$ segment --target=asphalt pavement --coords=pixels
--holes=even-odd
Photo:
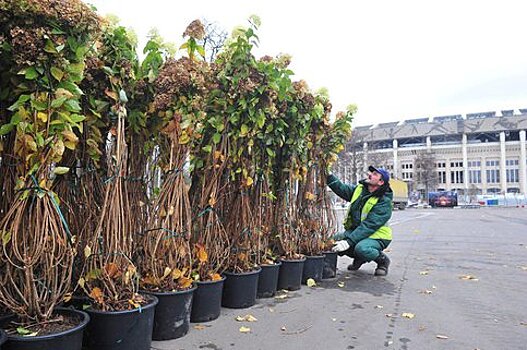
[[[180,339],[152,343],[152,349],[264,349],[268,350],[295,349],[355,349],[440,350],[444,349],[483,350],[527,350],[527,208],[482,208],[478,209],[415,209],[395,212],[391,222],[394,232],[394,240],[387,251],[392,261],[388,277],[373,277],[375,263],[366,264],[357,272],[347,272],[346,267],[352,260],[346,257],[339,258],[337,278],[325,281],[314,287],[303,286],[301,290],[293,292],[280,292],[278,297],[258,300],[252,308],[239,310],[222,308],[221,316],[217,320],[201,324],[192,324],[189,333]],[[236,317],[250,315],[258,319],[253,322],[237,322]]]

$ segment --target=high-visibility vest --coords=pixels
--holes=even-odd
[[[353,193],[350,204],[347,216],[344,225],[345,229],[350,229],[352,226],[353,217],[352,212],[352,205],[360,196],[362,192],[364,186],[362,184],[358,184]],[[377,231],[370,235],[369,238],[376,239],[392,240],[392,230],[389,226],[387,221],[384,226],[380,227]],[[367,200],[362,209],[361,216],[361,222],[365,220],[371,210],[378,201],[379,197],[372,196]]]

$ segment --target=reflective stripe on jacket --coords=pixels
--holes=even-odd
[[[358,184],[354,190],[346,219],[344,223],[345,229],[349,230],[353,225],[352,205],[360,196],[362,192],[364,186],[362,184]],[[374,239],[392,240],[392,230],[389,226],[387,222],[375,232],[368,237]],[[365,220],[372,208],[376,205],[380,198],[372,196],[367,200],[362,209],[361,214],[361,222]]]

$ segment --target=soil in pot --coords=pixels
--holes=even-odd
[[[193,294],[197,287],[193,286],[192,288],[180,291],[170,292],[154,292],[144,291],[144,293],[153,295],[157,297],[159,301],[155,312],[152,339],[158,341],[173,339],[179,338],[187,334],[190,327],[190,317],[192,306]]]
[[[24,336],[17,334],[9,334],[6,343],[0,347],[5,350],[32,350],[36,349],[43,350],[82,350],[82,345],[83,333],[90,319],[87,313],[77,310],[62,308],[56,308],[56,315],[66,321],[64,322],[51,322],[47,323],[45,328],[41,329],[37,335],[33,336]],[[0,328],[9,329],[11,321],[16,321],[16,315],[11,315],[0,318]],[[30,332],[34,331],[32,327],[25,327]]]
[[[206,322],[214,320],[220,316],[221,310],[222,293],[225,279],[223,276],[221,280],[207,281],[196,281],[197,288],[194,292],[190,320],[192,322]]]
[[[289,260],[282,259],[281,262],[282,264],[280,268],[278,283],[277,289],[286,289],[292,291],[301,289],[301,285],[304,263],[307,258],[303,257],[301,259]]]
[[[240,273],[235,273],[227,271],[224,274],[226,278],[224,285],[222,299],[222,306],[229,308],[246,308],[256,304],[256,299],[258,284],[258,278],[262,269],[259,266],[256,270]]]
[[[277,262],[276,264],[267,264],[261,265],[262,270],[259,275],[257,293],[257,298],[266,298],[273,297],[276,293],[281,262]]]
[[[324,252],[324,266],[322,278],[325,279],[334,278],[336,277],[337,267],[337,258],[338,256],[336,252]]]
[[[116,311],[103,311],[88,309],[85,311],[90,315],[91,321],[86,330],[86,341],[87,349],[92,350],[150,350],[154,320],[154,314],[158,299],[154,296],[146,294],[145,299],[151,301],[142,307],[130,310]]]
[[[324,266],[324,254],[319,256],[306,256],[306,260],[304,264],[302,276],[302,284],[306,284],[308,279],[312,279],[317,282],[320,282],[322,279],[323,270]]]

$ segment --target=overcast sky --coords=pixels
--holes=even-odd
[[[112,13],[120,17],[122,25],[134,28],[140,39],[144,39],[149,29],[156,26],[165,40],[174,42],[178,47],[182,42],[182,33],[192,20],[199,18],[218,23],[230,33],[235,26],[246,25],[250,14],[258,15],[262,22],[259,32],[260,46],[255,52],[257,56],[285,53],[292,55],[291,69],[295,71],[295,79],[305,79],[313,89],[327,87],[335,110],[341,110],[351,103],[355,103],[359,109],[354,122],[355,126],[433,116],[512,109],[527,108],[527,40],[525,22],[527,3],[523,1],[453,1],[449,0],[435,1],[378,0],[374,1],[328,0],[315,2],[278,0],[253,1],[243,0],[228,1],[208,0],[192,1],[146,0],[85,0],[98,8],[100,14]]]

